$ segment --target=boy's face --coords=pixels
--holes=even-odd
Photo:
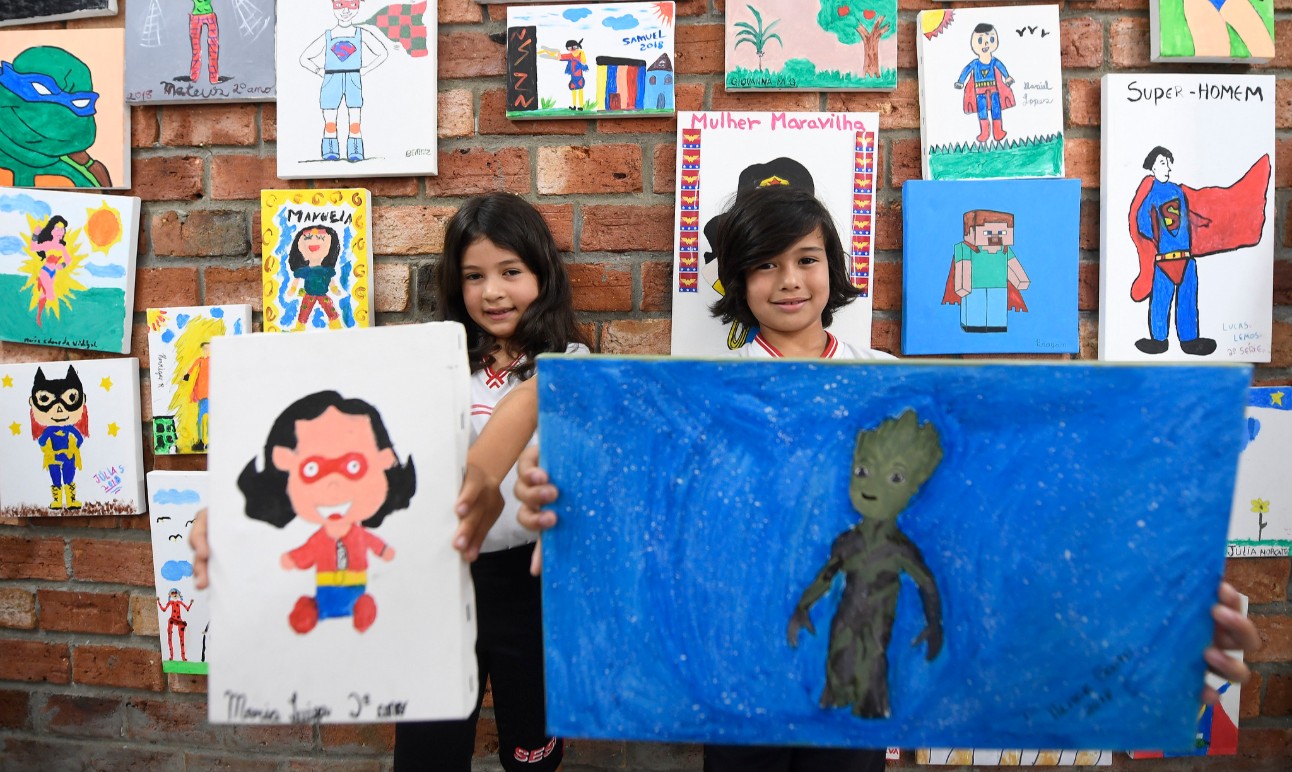
[[[338,539],[346,534],[354,524],[367,520],[380,508],[388,493],[388,483],[384,472],[397,462],[392,448],[377,448],[371,420],[368,416],[344,413],[330,406],[317,419],[296,421],[297,445],[295,449],[278,446],[272,450],[272,465],[289,475],[286,490],[296,516],[304,521],[321,524],[331,538]]]
[[[1014,243],[1012,227],[1003,222],[990,222],[972,228],[968,242],[984,251],[991,252],[998,252]]]
[[[332,4],[334,15],[338,22],[344,25],[352,21],[358,13],[359,10],[360,0],[333,0]]]
[[[1154,161],[1151,172],[1156,180],[1160,182],[1165,182],[1169,181],[1171,170],[1171,163],[1165,154],[1159,154]]]
[[[978,55],[991,55],[999,46],[998,35],[996,30],[993,28],[984,32],[974,32],[971,37],[971,47],[974,53]]]
[[[829,299],[830,289],[828,258],[822,231],[818,228],[781,253],[747,270],[745,276],[746,302],[763,331],[786,334],[796,334],[813,326],[822,328],[822,314]]]

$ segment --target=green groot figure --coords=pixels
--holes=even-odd
[[[787,627],[789,644],[796,648],[801,627],[816,634],[808,609],[828,591],[837,572],[844,571],[844,592],[831,626],[825,688],[820,699],[821,707],[851,707],[855,717],[882,718],[890,715],[887,650],[896,614],[901,572],[909,574],[919,588],[927,625],[912,645],[927,641],[927,660],[933,660],[941,650],[943,636],[939,590],[917,546],[897,527],[896,519],[922,485],[930,478],[943,456],[938,433],[930,423],[920,424],[916,413],[909,409],[898,418],[888,418],[877,429],[858,432],[849,492],[852,505],[863,517],[859,523],[835,539],[828,562],[801,597]]]

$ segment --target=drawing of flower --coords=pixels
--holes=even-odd
[[[1269,501],[1259,498],[1251,500],[1251,512],[1261,514],[1265,514],[1269,513]]]

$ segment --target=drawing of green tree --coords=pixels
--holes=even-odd
[[[756,20],[757,27],[747,22],[737,22],[733,25],[739,29],[733,51],[738,48],[741,43],[748,43],[754,47],[759,62],[758,67],[759,72],[763,70],[762,62],[765,54],[766,45],[774,40],[783,46],[783,42],[778,34],[770,34],[772,29],[779,23],[779,19],[773,21],[764,29],[761,14],[751,5],[746,5]]]
[[[890,36],[895,33],[895,25],[891,24],[885,16],[879,14],[877,8],[882,6],[895,11],[894,4],[891,0],[820,0],[820,10],[817,16],[817,23],[824,30],[834,35],[843,45],[854,45],[860,42],[863,46],[863,76],[879,76],[879,41]]]

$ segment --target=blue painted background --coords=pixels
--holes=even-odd
[[[1078,353],[1078,288],[1080,181],[1075,179],[1030,180],[960,181],[909,181],[903,185],[903,304],[902,349],[905,354],[1003,353]],[[994,209],[1015,215],[1015,242],[1012,248],[1032,284],[1021,293],[1028,312],[1009,312],[1007,333],[965,333],[960,326],[960,305],[942,303],[955,244],[964,240],[963,214],[974,209]]]
[[[735,362],[545,357],[539,360],[542,461],[563,493],[555,506],[561,522],[544,536],[543,589],[549,731],[562,736],[687,741],[893,746],[1181,748],[1192,744],[1216,587],[1219,582],[1251,368],[1032,364],[994,365]],[[889,655],[892,716],[883,720],[856,719],[845,709],[819,709],[829,626],[840,596],[840,581],[811,611],[818,635],[803,634],[798,650],[788,647],[785,628],[798,598],[825,562],[833,539],[858,521],[847,494],[855,433],[911,407],[937,426],[945,458],[897,522],[920,548],[942,591],[945,645],[932,664],[910,645],[925,624],[915,586],[905,575]]]

